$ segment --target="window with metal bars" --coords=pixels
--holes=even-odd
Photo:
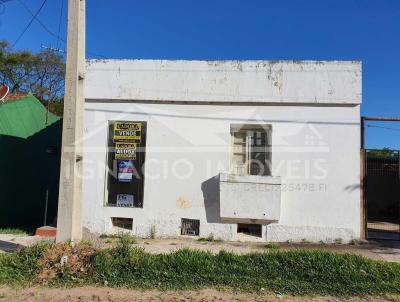
[[[181,218],[181,235],[198,236],[199,236],[200,220],[194,219]]]

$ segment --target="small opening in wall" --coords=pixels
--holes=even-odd
[[[116,227],[128,230],[132,230],[133,223],[133,219],[132,218],[128,218],[112,217],[111,219],[113,227]]]
[[[194,219],[181,218],[181,235],[198,236],[199,234],[200,220]]]
[[[238,224],[237,233],[239,233],[256,237],[262,237],[262,225],[258,224]]]

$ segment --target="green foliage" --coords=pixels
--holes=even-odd
[[[0,234],[4,234],[19,235],[28,235],[26,231],[20,229],[12,228],[0,228]]]
[[[116,247],[112,249],[93,251],[90,257],[90,269],[84,274],[72,272],[68,275],[55,274],[49,284],[57,285],[91,285],[148,289],[198,289],[208,287],[227,288],[249,292],[258,292],[262,289],[268,292],[274,292],[282,295],[291,294],[325,294],[338,296],[396,294],[400,294],[400,264],[370,260],[360,256],[348,254],[338,254],[313,250],[301,250],[285,251],[273,250],[263,253],[240,255],[222,251],[217,254],[198,250],[182,249],[170,254],[149,254],[140,248],[133,246],[127,237],[121,237]],[[40,260],[45,249],[57,247],[49,245],[39,245],[11,254],[0,254],[0,284],[11,283],[37,283],[37,276],[43,267]]]
[[[276,250],[280,249],[280,247],[278,243],[274,242],[270,242],[268,243],[264,246],[268,249],[271,249]]]
[[[122,242],[131,244],[135,244],[137,243],[136,238],[128,234],[121,233],[119,234],[103,234],[99,236],[100,238],[105,239],[109,242],[106,243],[109,243],[111,240],[109,239],[119,239],[121,243]]]
[[[352,239],[349,243],[351,245],[360,245],[361,243],[361,241],[356,239]]]
[[[46,249],[50,247],[50,244],[44,242],[38,244],[31,247],[25,248],[18,251],[14,253],[4,253],[0,254],[0,284],[4,284],[31,283],[35,281],[37,275],[42,267],[41,258]]]
[[[334,244],[343,244],[343,239],[339,237],[340,238],[335,238],[334,242],[336,243]]]
[[[257,291],[263,288],[270,291],[294,294],[318,294],[351,295],[394,293],[400,293],[400,264],[373,261],[359,256],[347,254],[343,255],[318,251],[273,251],[266,253],[243,255],[237,255],[223,251],[216,255],[205,251],[183,249],[170,254],[149,254],[138,248],[131,248],[126,245],[121,245],[113,250],[99,252],[94,256],[92,277],[95,284],[106,284],[115,287],[174,289],[197,289],[205,287],[228,287],[248,291]]]
[[[62,117],[63,115],[64,106],[64,102],[62,98],[58,98],[60,99],[56,99],[49,102],[47,101],[40,100],[44,107],[48,108],[50,112],[58,116]]]
[[[211,233],[206,237],[202,237],[198,238],[198,241],[209,242],[219,242],[223,241],[221,239],[217,239],[215,238],[213,233]]]
[[[397,156],[397,151],[391,150],[390,148],[386,147],[382,149],[370,150],[368,150],[368,156],[371,157],[376,157],[383,158]]]
[[[150,232],[150,239],[155,239],[157,235],[156,227],[155,225],[151,225]]]
[[[64,81],[65,65],[63,56],[50,50],[44,50],[34,54],[30,51],[14,51],[9,47],[9,43],[4,40],[0,42],[0,85],[9,85],[11,92],[19,91],[30,92],[41,101],[45,101],[49,100],[53,102],[59,102],[54,106],[55,110],[60,110],[60,105],[64,92]]]

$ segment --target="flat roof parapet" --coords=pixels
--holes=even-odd
[[[156,60],[87,60],[85,99],[116,101],[122,100],[129,101],[220,103],[245,103],[266,104],[271,103],[337,105],[357,105],[361,103],[362,93],[361,88],[362,78],[360,61],[267,61],[260,60],[240,61]]]

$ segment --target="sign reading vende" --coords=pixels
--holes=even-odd
[[[119,159],[134,160],[136,159],[136,150],[137,144],[135,143],[119,143],[117,142],[115,146],[115,159]]]
[[[142,131],[142,125],[141,123],[133,122],[115,122],[114,125],[114,134],[113,138],[114,142],[117,141],[130,141],[139,142],[141,141]]]

